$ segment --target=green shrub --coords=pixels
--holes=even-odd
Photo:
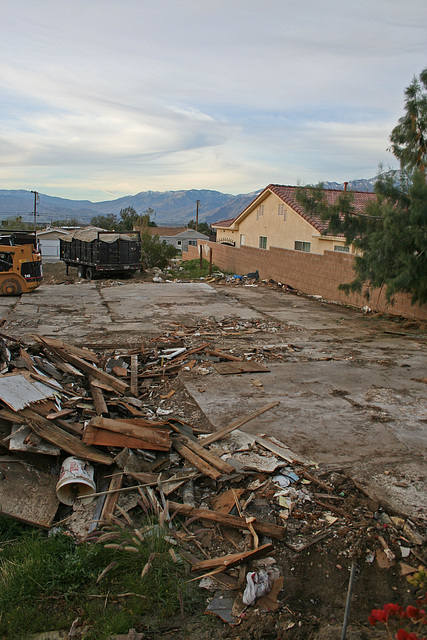
[[[151,235],[148,230],[141,231],[141,260],[142,264],[145,269],[156,267],[163,269],[169,264],[170,260],[176,256],[178,252],[176,248],[165,241],[161,241],[158,235]]]

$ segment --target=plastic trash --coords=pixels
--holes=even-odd
[[[257,572],[248,572],[246,578],[247,583],[243,595],[243,603],[246,605],[250,605],[270,591],[269,578],[267,572],[263,570]]]

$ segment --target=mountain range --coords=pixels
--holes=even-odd
[[[94,203],[88,200],[74,200],[40,194],[37,206],[37,222],[50,224],[55,220],[77,220],[83,224],[88,224],[94,216],[112,214],[119,215],[121,209],[132,206],[138,214],[144,214],[150,207],[155,213],[151,216],[158,225],[184,225],[196,217],[196,202],[199,201],[199,221],[212,222],[237,217],[263,189],[245,194],[233,195],[211,190],[194,190],[167,191],[163,192],[147,191],[113,200]],[[34,194],[29,190],[0,190],[0,220],[20,216],[25,223],[33,220],[34,204]],[[367,180],[353,180],[346,185],[348,189],[362,191],[373,191],[375,178]],[[324,187],[330,189],[344,189],[344,183],[324,182]]]

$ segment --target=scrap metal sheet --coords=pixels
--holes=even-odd
[[[48,389],[48,387],[34,384],[27,380],[24,376],[19,374],[19,375],[4,376],[0,377],[0,399],[14,411],[19,411],[29,406],[33,403],[53,397],[53,391]]]

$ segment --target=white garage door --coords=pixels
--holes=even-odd
[[[41,238],[40,243],[42,257],[59,257],[59,239],[53,240],[42,240]]]

